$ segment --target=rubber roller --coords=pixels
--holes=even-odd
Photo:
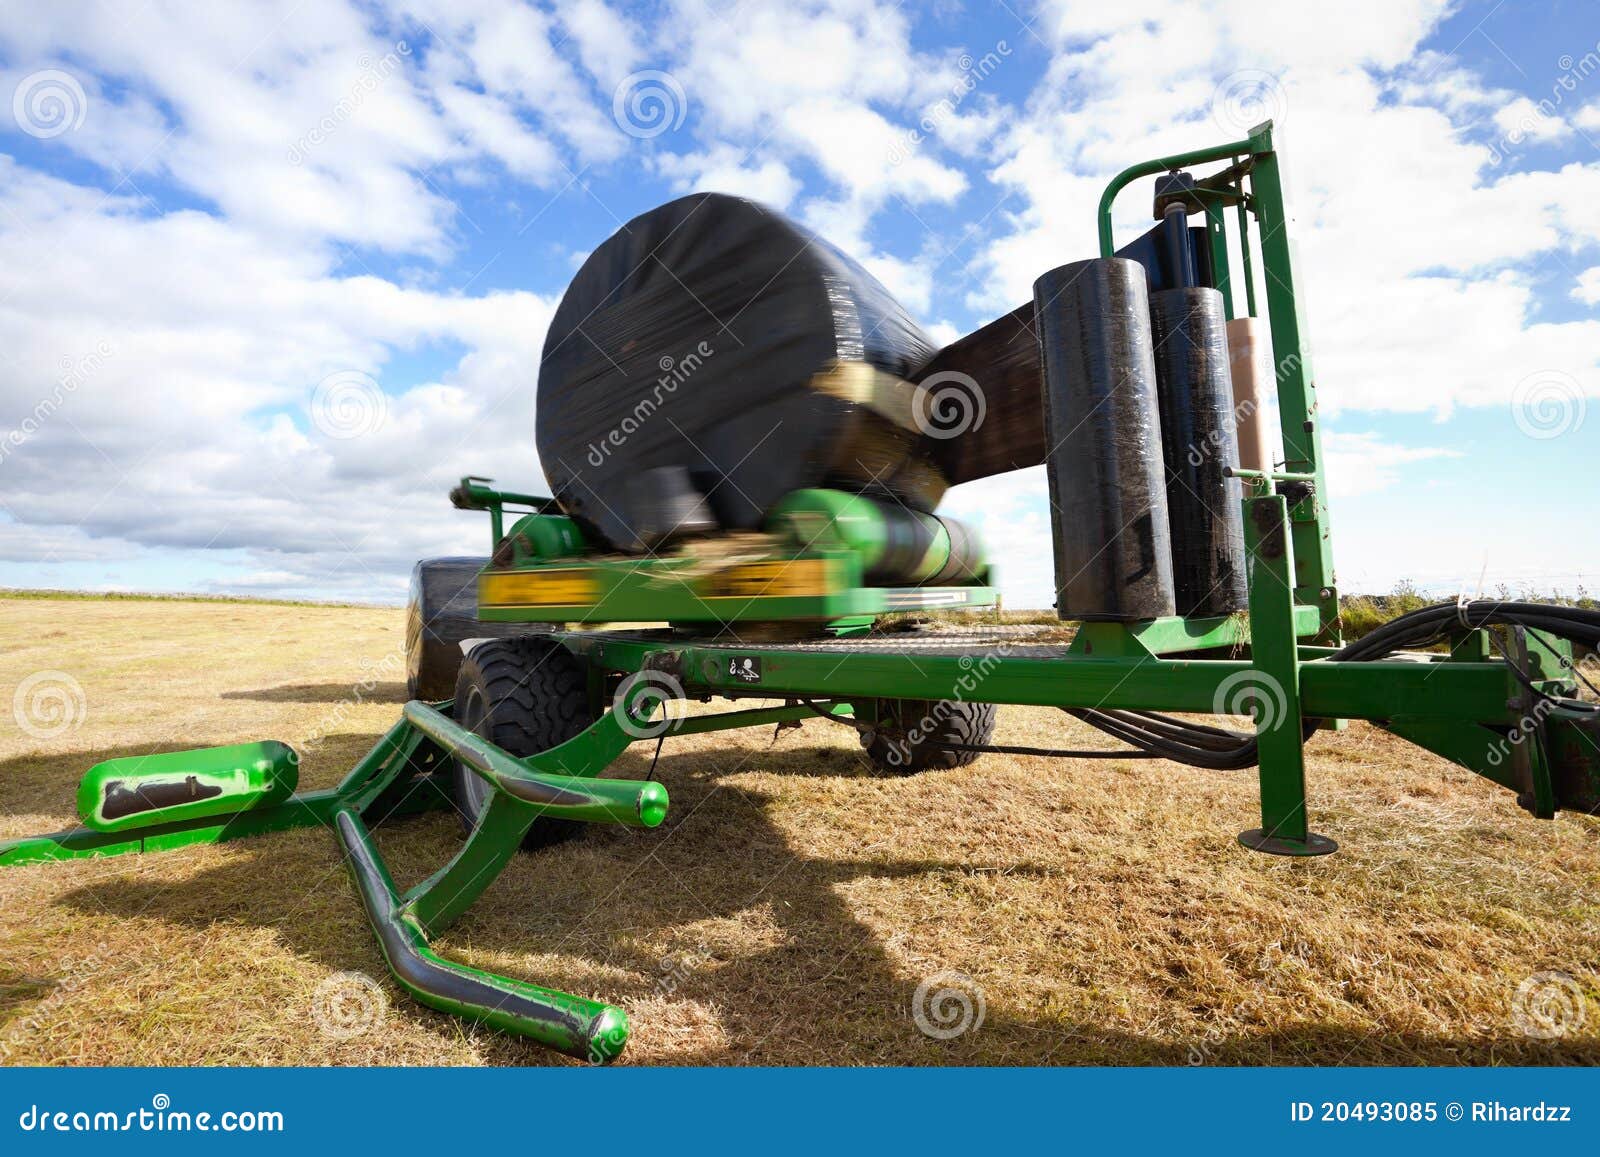
[[[966,584],[978,581],[986,565],[978,534],[957,520],[917,511],[836,490],[808,489],[789,494],[768,514],[767,529],[785,535],[797,549],[831,543],[848,547],[861,557],[865,583],[876,586],[928,586]]]

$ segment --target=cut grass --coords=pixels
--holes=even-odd
[[[669,739],[658,770],[674,801],[665,826],[651,833],[605,828],[549,853],[520,856],[438,946],[459,960],[622,1004],[636,1029],[623,1063],[903,1064],[1140,1063],[1600,1063],[1600,821],[1566,815],[1542,824],[1518,812],[1509,793],[1362,723],[1312,741],[1309,773],[1316,826],[1342,843],[1334,857],[1296,862],[1245,853],[1233,835],[1257,822],[1254,776],[1139,764],[983,756],[972,767],[905,779],[872,776],[849,730],[818,720],[775,737],[766,730]],[[327,831],[310,830],[170,853],[0,870],[0,1053],[12,1063],[567,1064],[538,1048],[420,1008],[392,985]],[[0,839],[68,826],[76,779],[90,763],[114,755],[278,737],[303,749],[302,787],[330,786],[394,720],[401,691],[402,614],[396,610],[149,601],[1,600],[0,693],[41,669],[68,672],[84,690],[82,724],[50,739],[31,738],[0,713]],[[964,973],[983,995],[983,1024],[945,1042],[920,1033],[911,1012],[919,984],[947,971]],[[1585,1022],[1553,1040],[1524,1035],[1512,1012],[1519,983],[1546,971],[1573,977]],[[389,1000],[383,1021],[347,1040],[327,1033],[314,1011],[318,986],[347,971],[377,978]],[[380,841],[403,887],[439,866],[459,844],[455,818],[438,814],[380,829]],[[1056,711],[1003,708],[998,743],[1086,747],[1110,742]],[[621,760],[617,773],[643,776],[648,751]]]
[[[274,606],[369,607],[383,603],[330,600],[268,598],[255,596],[237,596],[183,592],[108,591],[104,592],[39,588],[14,588],[0,587],[0,599],[17,600],[85,601],[151,601],[196,603],[252,604]]]

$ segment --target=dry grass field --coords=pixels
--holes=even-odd
[[[1600,820],[1569,816],[1541,824],[1517,811],[1510,794],[1363,724],[1313,740],[1310,770],[1316,826],[1343,844],[1337,856],[1300,862],[1247,854],[1233,836],[1256,822],[1253,774],[1201,772],[1176,765],[985,756],[971,767],[908,779],[875,778],[848,730],[816,720],[777,736],[765,730],[667,740],[659,771],[674,801],[665,826],[651,833],[599,828],[577,843],[518,860],[439,944],[446,955],[623,1005],[636,1029],[623,1064],[1519,1064],[1600,1063]],[[391,984],[328,831],[310,830],[164,854],[0,870],[0,1056],[15,1064],[567,1064],[562,1058],[414,1005]],[[303,749],[302,787],[331,786],[393,720],[403,693],[399,610],[193,602],[0,599],[0,839],[69,826],[80,772],[108,756],[276,737]],[[69,673],[84,693],[77,725],[41,740],[19,729],[9,708],[17,685],[44,670]],[[454,817],[438,814],[382,827],[379,839],[403,886],[443,863],[459,838]],[[982,1021],[947,1041],[920,1032],[911,1013],[919,983],[955,970],[981,995]],[[331,1032],[313,1009],[318,988],[340,973],[365,973],[381,983],[388,1009],[362,1033]],[[1110,742],[1057,711],[1003,708],[998,742],[1086,747]],[[1528,1035],[1516,993],[1530,977],[1551,973],[1558,1014],[1559,1036]],[[617,773],[642,774],[648,752],[626,756]]]

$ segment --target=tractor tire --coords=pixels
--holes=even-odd
[[[870,733],[863,733],[862,740],[867,756],[878,770],[892,775],[909,775],[931,770],[946,770],[969,765],[979,757],[979,752],[948,749],[941,744],[983,745],[992,739],[998,710],[994,704],[947,700],[881,699],[873,701],[878,722]]]
[[[463,659],[462,644],[465,640],[515,637],[549,631],[545,624],[485,623],[476,618],[476,576],[489,559],[469,557],[448,557],[420,560],[412,570],[406,622],[407,698],[435,702],[451,697]]]
[[[515,756],[522,757],[553,748],[579,734],[593,722],[585,670],[579,659],[554,639],[524,637],[480,642],[464,655],[454,689],[454,717],[458,724]],[[465,832],[473,831],[492,790],[476,773],[456,759],[450,772],[455,804]],[[573,821],[542,817],[534,822],[523,842],[524,849],[535,850],[579,836],[587,825]]]

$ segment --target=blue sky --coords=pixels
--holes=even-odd
[[[1329,457],[1335,560],[1344,590],[1385,590],[1404,577],[1437,589],[1600,586],[1588,454],[1600,425],[1600,22],[1590,5],[1367,0],[1339,7],[1271,2],[826,3],[423,3],[0,4],[0,585],[195,591],[396,600],[415,557],[483,549],[487,529],[444,501],[451,480],[472,471],[530,490],[543,483],[533,443],[534,384],[545,325],[582,258],[629,217],[695,188],[738,192],[779,206],[863,261],[938,340],[948,340],[1025,301],[1038,272],[1093,253],[1093,203],[1113,171],[1146,157],[1235,138],[1268,114],[1281,125]],[[1048,505],[1037,469],[956,489],[944,508],[983,525],[1011,606],[1050,600]],[[1123,200],[1123,234],[1144,228],[1140,190]]]

